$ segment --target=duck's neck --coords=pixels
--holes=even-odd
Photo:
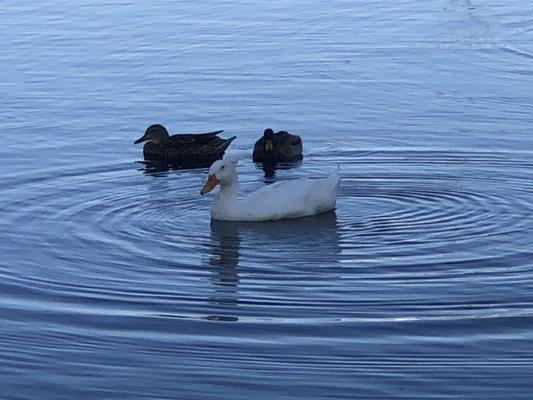
[[[236,197],[238,186],[238,181],[236,177],[235,179],[228,183],[225,183],[221,184],[219,194],[218,192],[218,197],[230,199],[235,199]]]
[[[238,212],[237,190],[238,184],[237,180],[235,180],[230,183],[221,184],[219,192],[216,195],[213,201],[211,208],[211,215],[214,219],[218,219],[225,220],[233,219],[234,215]]]

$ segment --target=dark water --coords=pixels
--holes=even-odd
[[[533,15],[526,1],[417,1],[373,2],[335,1],[153,2],[142,5],[126,1],[90,2],[8,2],[0,8],[1,61],[0,100],[1,147],[0,334],[0,399],[86,399],[413,398],[526,399],[533,398],[533,139]],[[277,171],[275,179],[323,175],[340,164],[343,178],[336,214],[268,224],[209,223],[209,199],[198,196],[206,169],[149,173],[138,162],[142,151],[131,143],[153,122],[165,123],[173,132],[224,129],[226,137],[238,135],[230,150],[241,157],[240,171],[243,192],[265,185],[261,169],[250,162],[252,144],[266,126],[301,133],[306,157],[302,164]]]

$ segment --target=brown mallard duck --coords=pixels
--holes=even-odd
[[[303,159],[303,147],[301,137],[290,133],[286,131],[281,131],[274,133],[272,129],[266,129],[262,137],[254,144],[253,159],[254,162],[282,162],[295,161]]]
[[[143,142],[147,142],[143,148],[143,155],[146,160],[161,160],[166,161],[172,164],[197,167],[208,166],[215,161],[222,158],[226,149],[236,137],[234,136],[228,139],[219,138],[218,136],[223,130],[205,133],[195,134],[177,134],[170,136],[166,128],[159,124],[148,126],[143,136],[135,141],[134,145]]]

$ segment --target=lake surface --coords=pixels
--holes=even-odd
[[[154,1],[143,5],[129,1],[23,2],[9,0],[1,6],[0,168],[0,399],[186,399],[409,398],[533,399],[533,16],[527,1],[239,1]],[[141,164],[142,150],[132,144],[149,124],[159,122],[175,133],[225,129],[223,137],[239,136],[229,150],[240,157],[239,169],[242,193],[275,181],[305,176],[323,176],[340,165],[342,183],[336,212],[315,217],[271,223],[210,223],[210,196],[198,196],[207,173],[206,169],[151,172]],[[282,166],[271,179],[251,161],[252,145],[266,127],[298,133],[303,137],[305,160],[300,164]]]

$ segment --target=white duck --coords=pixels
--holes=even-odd
[[[335,208],[340,181],[339,174],[335,172],[325,178],[317,179],[302,179],[279,182],[266,186],[252,193],[241,199],[237,199],[237,191],[238,183],[236,167],[237,159],[227,156],[220,160],[215,161],[210,168],[208,179],[200,193],[204,195],[214,189],[220,183],[220,190],[216,195],[211,206],[211,216],[213,220],[234,221],[259,221],[274,220],[309,216],[326,212]]]

